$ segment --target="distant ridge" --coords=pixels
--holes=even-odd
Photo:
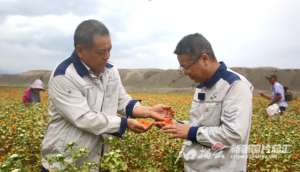
[[[52,72],[48,70],[31,70],[24,72],[19,75],[26,76],[39,76],[48,75]]]
[[[172,69],[167,70],[157,69],[119,69],[122,80],[124,85],[128,91],[159,91],[163,92],[178,91],[192,91],[195,83],[185,76],[181,74],[178,70]],[[271,74],[276,74],[281,82],[285,85],[289,87],[290,90],[296,93],[300,93],[300,69],[281,69],[270,67],[261,67],[251,68],[239,67],[235,67],[231,69],[242,74],[251,81],[257,92],[258,90],[269,91],[270,87],[264,76]],[[47,84],[51,71],[47,70],[32,70],[17,74],[12,75],[6,74],[0,74],[0,86],[19,86],[23,87],[29,85],[34,79],[39,78],[43,80]]]

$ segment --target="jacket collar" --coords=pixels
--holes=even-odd
[[[82,77],[87,76],[89,75],[89,71],[88,70],[81,61],[77,53],[75,52],[77,51],[73,51],[72,56],[73,64],[78,74]]]
[[[82,63],[80,58],[76,52],[75,50],[74,50],[71,56],[73,63],[74,66],[77,72],[81,77],[88,76],[89,74],[89,69]],[[113,65],[109,63],[107,63],[106,66],[106,68],[110,68],[109,69],[113,67]]]
[[[207,81],[198,85],[197,88],[204,88],[202,87],[210,88],[216,84],[222,76],[227,70],[227,67],[224,62],[220,62],[220,65],[212,77]]]

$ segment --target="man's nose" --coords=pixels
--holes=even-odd
[[[104,58],[104,60],[108,60],[110,56],[110,51],[105,51],[104,54],[103,60]]]

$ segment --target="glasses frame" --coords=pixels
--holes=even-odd
[[[182,72],[189,70],[195,63],[197,63],[202,56],[202,53],[198,58],[194,60],[189,64],[185,66],[181,65],[179,67],[179,71]]]

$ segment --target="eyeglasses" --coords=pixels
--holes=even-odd
[[[197,59],[193,61],[189,64],[184,66],[182,65],[181,64],[179,68],[180,72],[181,72],[189,70],[189,68],[191,68],[199,59],[198,57]]]

